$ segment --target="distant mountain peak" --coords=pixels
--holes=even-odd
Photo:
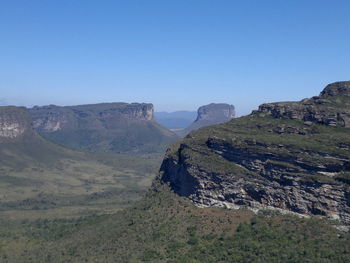
[[[235,108],[233,105],[222,103],[213,103],[199,107],[196,120],[188,127],[182,130],[176,131],[179,136],[185,136],[190,132],[206,126],[223,123],[228,121],[235,117]]]
[[[198,114],[197,118],[195,122],[205,120],[214,121],[216,122],[221,120],[226,121],[231,119],[235,117],[235,107],[232,105],[227,104],[223,103],[212,103],[207,105],[201,106],[198,110]]]

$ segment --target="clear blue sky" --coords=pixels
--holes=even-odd
[[[0,0],[0,104],[35,105],[53,104],[64,105],[117,101],[134,102],[152,102],[158,111],[195,110],[198,106],[212,102],[227,102],[235,105],[239,114],[246,114],[263,102],[297,100],[318,94],[327,83],[350,79],[350,1],[294,0],[265,1],[183,0],[126,0],[122,1],[86,0],[41,0]]]

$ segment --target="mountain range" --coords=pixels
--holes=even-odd
[[[28,109],[14,106],[0,107],[0,189],[2,193],[0,209],[7,215],[29,214],[33,217],[51,216],[55,214],[66,215],[83,215],[93,212],[97,213],[115,211],[140,199],[155,177],[161,161],[161,155],[169,143],[177,138],[175,134],[158,124],[153,117],[153,105],[138,103],[105,103],[97,104],[61,107],[52,105]],[[77,208],[74,214],[70,211]]]
[[[25,107],[0,107],[0,216],[7,218],[35,218],[80,216],[95,213],[104,213],[118,210],[140,199],[150,185],[158,169],[160,160],[158,156],[151,156],[145,157],[124,154],[85,152],[62,147],[42,137],[34,130],[31,114]]]
[[[337,82],[329,85],[317,96],[297,102],[268,103],[262,105],[250,115],[233,119],[221,124],[208,126],[193,131],[168,147],[159,172],[145,196],[131,206],[113,214],[93,215],[77,218],[55,220],[17,221],[0,220],[0,257],[5,262],[221,262],[348,262],[350,255],[350,176],[350,135],[349,131],[350,97],[350,82]],[[26,136],[20,124],[5,121],[1,133],[4,141],[20,141]],[[20,115],[27,116],[23,108]],[[20,122],[31,123],[24,118]]]
[[[147,154],[154,153],[161,154],[165,149],[169,143],[175,141],[177,137],[174,133],[158,124],[154,119],[154,110],[152,104],[138,103],[103,103],[98,104],[71,106],[66,106],[62,107],[53,105],[38,107],[34,107],[29,110],[33,120],[33,127],[42,136],[54,142],[70,148],[87,150],[94,152],[107,152],[137,154]]]
[[[235,117],[235,109],[233,105],[222,103],[210,103],[212,104],[205,105],[198,108],[197,112],[188,111],[164,112],[155,112],[155,119],[162,125],[174,131],[178,136],[183,137],[190,132],[207,126],[212,125],[223,123],[228,121]]]
[[[350,135],[349,131],[350,97],[350,82],[339,82],[328,85],[318,96],[298,102],[289,102],[264,104],[250,115],[236,119],[221,125],[207,127],[192,133],[181,141],[177,142],[168,152],[161,169],[161,181],[169,184],[175,192],[190,199],[199,207],[208,207],[215,206],[231,208],[247,207],[256,210],[269,208],[285,212],[291,212],[303,215],[319,215],[339,220],[347,224],[350,224]]]

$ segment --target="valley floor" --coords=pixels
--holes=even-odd
[[[1,231],[0,256],[1,262],[164,262],[318,262],[348,262],[350,257],[350,234],[339,231],[327,221],[315,218],[308,219],[287,215],[282,215],[267,211],[257,215],[246,209],[234,210],[215,208],[197,209],[191,202],[174,194],[165,186],[158,186],[147,193],[146,197],[141,200],[131,207],[115,214],[83,217],[74,219],[22,221],[1,221]]]

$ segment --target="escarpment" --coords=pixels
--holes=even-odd
[[[348,107],[350,103],[349,82],[338,82],[327,86],[320,96],[299,102],[266,104],[259,107],[259,110],[246,117],[234,119],[228,123],[208,127],[191,133],[180,142],[169,149],[161,167],[160,180],[168,184],[178,194],[187,197],[200,207],[217,206],[232,208],[247,207],[254,210],[265,209],[276,209],[283,212],[292,212],[303,215],[318,215],[340,220],[350,225],[350,132],[347,122]]]
[[[126,103],[102,103],[100,104],[83,105],[73,106],[68,106],[62,107],[53,105],[38,107],[39,106],[33,107],[30,111],[33,117],[33,124],[35,129],[42,133],[46,133],[55,132],[59,130],[86,128],[110,128],[114,125],[120,125],[122,121],[126,122],[127,120],[134,121],[153,121],[153,104],[144,104],[134,103],[130,104]]]
[[[223,103],[213,103],[199,107],[196,120],[188,127],[182,130],[178,130],[177,133],[180,136],[185,136],[190,132],[206,126],[224,123],[230,120],[235,117],[235,106]]]
[[[321,94],[310,99],[305,99],[300,102],[285,102],[264,104],[260,106],[258,112],[268,114],[277,118],[288,118],[314,122],[333,126],[350,127],[350,81],[345,82],[338,82],[328,85],[321,93]]]
[[[63,107],[52,105],[40,107],[33,107],[30,111],[33,118],[33,126],[41,135],[48,139],[71,148],[76,148],[91,151],[126,153],[149,153],[162,152],[168,143],[176,139],[176,135],[158,124],[153,118],[154,110],[152,104],[140,103],[102,103],[89,105],[67,106]]]
[[[16,140],[22,138],[26,135],[32,134],[31,118],[26,108],[22,107],[9,106],[5,106],[0,108],[0,141],[5,141]]]

